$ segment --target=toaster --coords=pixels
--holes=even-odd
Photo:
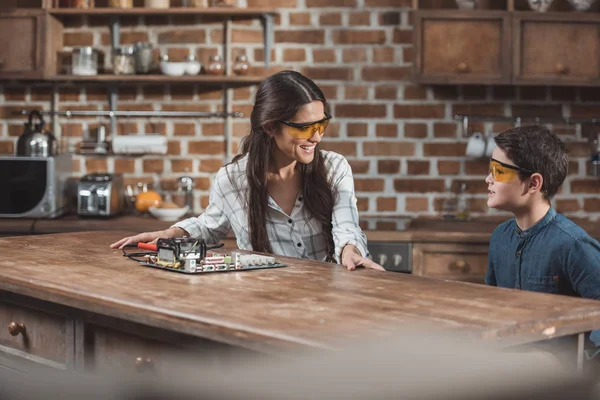
[[[78,185],[78,200],[77,205],[78,215],[83,216],[93,216],[106,217],[118,214],[122,211],[124,199],[123,194],[123,180],[121,175],[115,174],[97,173],[95,174],[89,174],[82,177]]]

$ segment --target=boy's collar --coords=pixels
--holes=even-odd
[[[523,237],[528,237],[533,236],[539,232],[549,224],[555,217],[557,213],[553,207],[550,207],[545,216],[534,225],[528,229],[522,231],[518,226],[515,219],[516,232],[518,236]]]

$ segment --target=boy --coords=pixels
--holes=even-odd
[[[600,300],[600,244],[576,224],[554,210],[550,202],[566,178],[568,166],[568,156],[564,145],[558,137],[542,126],[527,126],[507,130],[495,138],[496,145],[490,163],[490,173],[485,180],[488,185],[488,207],[512,212],[514,218],[499,225],[492,234],[489,252],[489,263],[485,280],[488,285],[540,292],[568,295]],[[596,344],[600,344],[596,337],[600,332],[594,331],[590,337]]]

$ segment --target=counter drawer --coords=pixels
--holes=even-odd
[[[488,263],[488,245],[480,244],[442,244],[421,243],[417,244],[413,244],[413,274],[417,275],[448,279],[483,283]]]
[[[68,337],[67,332],[68,320],[64,317],[32,308],[25,307],[6,302],[0,302],[0,351],[6,354],[44,363],[43,360],[36,360],[36,358],[43,359],[66,365],[68,356]]]

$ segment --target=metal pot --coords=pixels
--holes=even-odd
[[[29,114],[28,123],[25,123],[25,128],[18,140],[17,145],[17,156],[32,157],[51,157],[57,155],[58,145],[55,137],[51,132],[44,130],[45,124],[42,115],[39,111],[35,110]],[[33,116],[37,116],[40,122],[34,125],[33,120]]]

